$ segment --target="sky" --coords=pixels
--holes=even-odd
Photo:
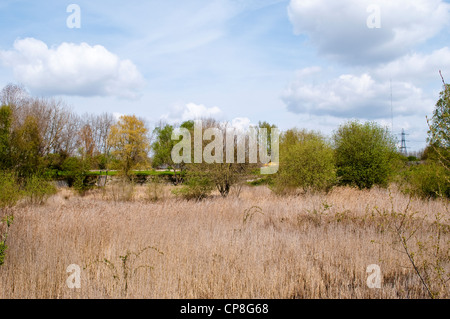
[[[146,119],[151,126],[160,122],[177,123],[186,120],[209,116],[244,127],[264,120],[283,129],[295,128],[319,131],[328,137],[341,125],[350,120],[375,121],[391,130],[399,140],[402,129],[406,131],[408,151],[418,151],[426,147],[427,127],[426,117],[431,116],[443,85],[439,72],[449,81],[450,73],[450,0],[263,0],[67,1],[36,1],[2,0],[0,7],[0,88],[10,83],[23,84],[32,96],[61,97],[77,114],[92,113],[134,114]]]

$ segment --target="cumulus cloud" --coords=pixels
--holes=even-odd
[[[49,48],[44,42],[33,38],[15,40],[12,50],[0,50],[0,59],[4,65],[13,69],[16,80],[26,85],[30,90],[44,94],[90,96],[116,96],[126,98],[136,98],[143,83],[143,78],[135,65],[129,60],[123,60],[100,45],[92,46],[86,43],[77,44],[64,42],[57,46]]]
[[[188,103],[183,105],[177,105],[171,108],[169,112],[160,117],[161,119],[168,122],[172,124],[179,124],[185,121],[192,120],[200,120],[210,118],[220,121],[218,122],[225,127],[233,128],[239,132],[246,132],[251,126],[255,126],[248,117],[236,117],[229,121],[224,119],[224,113],[219,107],[215,106],[211,107],[207,107],[202,104]]]
[[[190,103],[182,105],[176,105],[172,107],[170,111],[162,116],[162,119],[166,120],[170,122],[182,122],[190,120],[202,119],[207,118],[214,118],[221,117],[222,113],[221,109],[216,106],[210,107],[209,108],[204,105],[200,104]]]
[[[433,37],[449,25],[450,17],[450,5],[442,0],[398,0],[394,1],[388,0],[339,0],[291,0],[288,9],[289,19],[293,25],[295,34],[302,34],[307,36],[313,45],[315,45],[320,53],[350,64],[373,64],[390,61],[403,55],[417,45]],[[371,14],[367,9],[372,3],[380,7],[381,28],[371,29],[367,27],[367,20]]]
[[[310,80],[313,74],[321,77],[323,72],[320,68],[313,69],[309,68],[298,72],[296,80],[291,83],[282,94],[282,98],[289,111],[300,114],[324,115],[342,118],[355,118],[376,119],[389,118],[391,114],[391,85],[390,80],[378,80],[367,73],[358,75],[352,74],[344,74],[332,79],[325,79],[317,83]],[[392,88],[393,93],[392,101],[395,106],[395,115],[410,115],[432,110],[434,102],[421,89],[406,81],[392,81]]]
[[[251,126],[257,126],[253,124],[252,124],[250,119],[246,117],[237,117],[231,120],[231,127],[240,132],[244,132],[248,131]]]
[[[374,76],[381,78],[389,76],[398,80],[409,81],[416,83],[428,82],[428,81],[440,84],[441,80],[438,71],[450,70],[450,48],[444,47],[434,51],[429,54],[417,53],[410,53],[396,60],[378,67],[374,71]]]

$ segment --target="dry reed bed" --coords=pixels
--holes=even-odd
[[[73,196],[65,189],[41,207],[18,207],[8,240],[9,247],[5,265],[0,268],[0,298],[426,298],[427,294],[404,254],[391,248],[389,233],[381,232],[376,220],[368,218],[376,208],[390,210],[392,203],[395,209],[402,210],[408,205],[408,198],[395,192],[390,202],[388,190],[377,189],[362,191],[341,187],[326,195],[310,195],[282,198],[274,196],[265,186],[242,189],[239,199],[233,195],[225,199],[217,197],[200,202],[189,202],[171,197],[153,203],[140,200],[132,202],[116,202],[102,199],[105,193],[95,192],[84,197]],[[443,202],[414,200],[410,204],[411,209],[427,215],[430,221],[436,212],[447,212]],[[384,279],[382,289],[368,289],[366,267],[371,264],[379,264]],[[81,289],[69,289],[65,282],[69,275],[65,270],[71,263],[82,266]],[[128,252],[127,269],[123,271],[123,258]],[[131,254],[148,248],[137,257]],[[447,236],[443,242],[449,243]]]

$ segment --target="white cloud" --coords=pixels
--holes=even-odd
[[[13,50],[0,51],[0,59],[4,65],[13,69],[16,80],[26,85],[29,89],[38,93],[60,95],[97,96],[116,96],[126,98],[137,98],[139,89],[143,86],[143,78],[134,64],[129,60],[123,60],[100,45],[91,46],[86,43],[77,44],[64,42],[58,46],[49,48],[44,42],[33,38],[28,38],[15,41]]]
[[[414,83],[430,82],[440,84],[441,80],[439,76],[439,70],[445,71],[450,69],[450,50],[447,46],[437,50],[436,50],[429,54],[413,53],[408,54],[396,60],[378,67],[374,72],[374,76],[381,78],[385,78],[388,76],[397,80],[410,81]]]
[[[124,116],[124,114],[117,112],[113,112],[112,114],[115,120],[118,121],[119,121],[122,116]]]
[[[371,64],[390,61],[403,55],[417,45],[433,37],[448,26],[450,18],[450,5],[441,0],[398,0],[394,1],[388,0],[296,0],[291,0],[288,9],[288,14],[296,34],[305,34],[322,54],[353,65],[358,64]],[[366,10],[372,3],[380,6],[381,29],[368,29],[367,20],[371,13]]]
[[[162,116],[162,119],[166,120],[173,123],[178,122],[182,122],[190,120],[222,117],[222,111],[219,107],[215,106],[209,108],[204,105],[192,103],[188,103],[184,105],[176,105],[172,107],[170,111]]]
[[[374,79],[370,74],[366,73],[360,75],[350,74],[344,74],[338,77],[321,81],[317,84],[310,80],[309,75],[319,73],[320,77],[322,70],[316,69],[312,74],[310,69],[298,71],[297,79],[290,84],[282,94],[282,98],[289,111],[300,114],[327,115],[343,118],[355,118],[374,119],[391,118],[391,84],[389,79]],[[429,112],[433,109],[434,102],[418,87],[408,81],[392,81],[393,101],[396,115],[422,114],[425,110]]]
[[[249,118],[245,117],[237,117],[231,120],[231,127],[232,127],[237,131],[241,132],[245,132],[249,130],[250,126],[256,126],[252,124]]]
[[[245,117],[236,117],[229,121],[225,120],[223,112],[219,107],[215,106],[211,107],[207,107],[202,104],[188,103],[183,105],[177,105],[171,108],[170,112],[167,113],[162,116],[161,119],[168,122],[172,124],[179,124],[185,121],[192,120],[200,120],[205,119],[212,118],[219,121],[219,123],[225,127],[231,127],[238,131],[243,132],[247,131],[250,126],[254,125],[249,118]]]
[[[216,106],[209,108],[205,106],[200,104],[190,103],[186,104],[186,105],[182,115],[182,119],[185,121],[186,120],[198,119],[203,118],[214,117],[219,115],[223,112]]]

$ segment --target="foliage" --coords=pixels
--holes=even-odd
[[[63,171],[63,165],[65,161],[69,158],[69,154],[68,154],[64,152],[60,152],[58,153],[50,154],[46,155],[43,159],[43,165],[46,169],[48,171],[58,172]]]
[[[61,167],[63,171],[69,172],[67,176],[69,186],[74,188],[80,195],[84,195],[86,191],[90,189],[91,187],[86,181],[90,165],[89,158],[85,160],[77,157],[68,157],[63,163]]]
[[[24,187],[24,194],[29,204],[35,204],[40,205],[44,203],[49,197],[57,192],[56,186],[50,181],[44,178],[37,175],[33,175],[26,179]]]
[[[185,184],[197,189],[199,185],[205,186],[210,184],[217,189],[222,197],[227,197],[232,187],[243,184],[249,174],[249,169],[250,165],[244,163],[240,164],[236,163],[197,163],[195,164],[190,164],[186,165]]]
[[[112,153],[118,161],[119,169],[123,171],[125,175],[129,175],[130,171],[138,165],[147,163],[147,153],[149,149],[149,140],[147,136],[148,131],[143,121],[134,116],[127,116],[125,115],[120,117],[119,122],[111,127],[110,133],[108,139],[109,143],[112,148]]]
[[[184,168],[186,172],[184,176],[185,182],[198,190],[200,185],[203,187],[210,184],[216,187],[222,197],[228,196],[233,186],[239,186],[243,184],[252,171],[256,166],[256,164],[245,162],[240,164],[237,159],[238,148],[237,138],[248,138],[242,132],[236,131],[231,144],[234,156],[231,162],[227,157],[227,137],[228,139],[227,128],[228,124],[224,123],[220,123],[215,120],[210,118],[202,121],[202,144],[203,156],[207,155],[214,160],[208,163],[205,159],[200,163],[185,164]],[[191,136],[193,136],[193,122],[186,122],[181,126],[191,129]],[[204,134],[207,129],[217,129],[207,140]],[[249,150],[244,147],[245,158],[248,157]],[[194,149],[194,142],[191,138],[192,149]],[[188,179],[194,179],[191,183]],[[209,150],[210,154],[206,154]],[[191,162],[194,162],[193,157]]]
[[[152,165],[155,167],[165,166],[173,172],[174,176],[174,183],[177,184],[181,182],[181,176],[184,169],[184,163],[175,164],[172,159],[171,153],[174,146],[179,141],[175,140],[172,140],[172,134],[174,131],[174,126],[167,124],[163,126],[155,128],[153,133],[156,134],[156,140],[151,146],[153,152]],[[193,122],[185,122],[180,126],[189,129],[193,129]]]
[[[427,117],[427,121],[429,128],[429,140],[431,148],[432,148],[431,157],[443,167],[445,171],[441,176],[441,177],[445,178],[447,184],[450,185],[450,180],[449,176],[450,170],[450,85],[446,84],[441,74],[443,85],[443,90],[440,94],[440,98],[437,103],[431,121]]]
[[[10,151],[10,138],[12,119],[12,109],[8,106],[2,106],[0,109],[0,169],[10,168],[11,164]]]
[[[4,263],[6,255],[6,251],[8,247],[6,243],[8,235],[8,231],[10,226],[14,219],[13,215],[7,215],[1,219],[0,222],[0,265],[1,267]]]
[[[327,190],[335,183],[336,177],[336,172],[334,164],[334,155],[331,147],[322,136],[314,132],[301,131],[294,129],[286,132],[280,137],[280,163],[279,170],[273,181],[273,190],[278,194],[284,194],[294,191],[299,188],[306,190],[312,190],[316,191]]]
[[[6,242],[8,234],[8,230],[12,221],[14,217],[9,211],[21,198],[23,195],[18,183],[16,174],[9,172],[0,170],[0,219],[0,267],[4,262],[5,256],[7,248]]]
[[[0,109],[0,169],[7,169],[16,171],[21,176],[28,176],[37,172],[40,168],[42,156],[40,155],[42,143],[40,132],[36,118],[30,115],[26,116],[22,124],[14,123],[13,112],[9,106],[2,106]]]
[[[174,130],[172,125],[168,124],[162,127],[156,127],[154,130],[154,134],[156,134],[156,140],[151,146],[153,153],[152,163],[154,167],[158,167],[163,165],[172,166],[173,164],[171,157],[171,152],[173,147],[175,143],[172,139],[172,134]]]
[[[443,90],[440,93],[440,97],[436,104],[431,121],[429,121],[429,140],[431,144],[436,144],[441,147],[446,148],[450,148],[450,84],[444,84]]]
[[[404,184],[403,188],[406,193],[423,198],[430,198],[445,197],[450,198],[450,185],[448,181],[450,177],[450,172],[436,162],[430,160],[425,163],[418,165],[414,165],[410,167],[400,175],[404,178],[402,181]]]
[[[333,137],[336,157],[337,174],[341,184],[356,186],[360,188],[370,188],[375,185],[386,186],[394,173],[398,164],[399,156],[396,149],[396,142],[392,135],[386,130],[374,122],[367,122],[362,124],[357,121],[350,121],[338,128]]]
[[[214,187],[214,183],[213,182],[207,173],[199,171],[188,171],[186,180],[184,185],[172,191],[174,194],[183,198],[187,200],[196,200],[198,201],[203,199],[210,195]]]
[[[6,171],[0,171],[0,212],[4,212],[11,208],[22,198],[23,194],[21,190],[17,179],[17,175],[14,173]]]
[[[27,116],[24,123],[12,133],[11,154],[14,169],[22,176],[29,176],[35,174],[39,169],[41,161],[40,151],[42,142],[37,121],[33,116]]]

